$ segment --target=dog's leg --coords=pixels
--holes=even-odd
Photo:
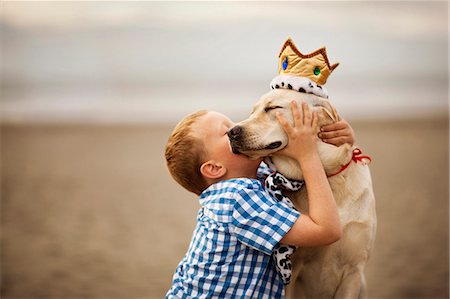
[[[361,290],[364,288],[363,283],[365,284],[365,281],[363,281],[363,275],[357,268],[349,273],[345,273],[343,278],[339,286],[336,291],[334,298],[337,299],[356,299],[366,292]]]
[[[367,286],[366,282],[365,275],[361,275],[361,288],[360,290],[359,299],[364,299],[368,298],[367,290]]]
[[[286,289],[286,298],[289,299],[304,299],[308,298],[305,295],[304,290],[304,286],[301,280],[300,279],[292,282],[291,281],[291,285]]]

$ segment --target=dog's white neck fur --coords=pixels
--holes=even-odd
[[[349,144],[345,144],[338,147],[325,143],[321,141],[318,141],[318,149],[319,155],[327,175],[335,173],[344,165],[349,162],[352,156],[352,148]],[[272,157],[272,161],[278,171],[288,178],[296,180],[303,180],[303,174],[301,168],[296,160],[288,157],[274,154]]]

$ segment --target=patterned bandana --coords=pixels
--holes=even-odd
[[[289,180],[280,173],[275,171],[266,178],[265,183],[265,188],[268,193],[275,199],[284,203],[293,209],[295,208],[291,200],[286,196],[285,197],[281,190],[295,191],[299,190],[303,186],[304,182],[302,181]],[[290,257],[294,252],[297,247],[289,245],[284,245],[279,243],[275,248],[272,254],[272,256],[275,262],[277,270],[282,279],[283,283],[286,285],[290,283],[292,272],[292,264]]]

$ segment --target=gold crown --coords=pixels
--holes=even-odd
[[[278,73],[279,75],[284,74],[294,76],[306,77],[321,85],[325,84],[328,77],[331,73],[340,63],[337,63],[330,65],[326,52],[325,46],[309,54],[302,54],[296,47],[290,37],[289,37],[284,44],[279,55],[279,66]]]

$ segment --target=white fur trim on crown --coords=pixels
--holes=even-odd
[[[272,80],[270,84],[271,89],[280,89],[278,88],[287,89],[291,89],[300,92],[311,93],[323,98],[328,98],[328,93],[326,89],[320,85],[317,84],[308,78],[304,77],[296,77],[284,75],[279,75]]]

